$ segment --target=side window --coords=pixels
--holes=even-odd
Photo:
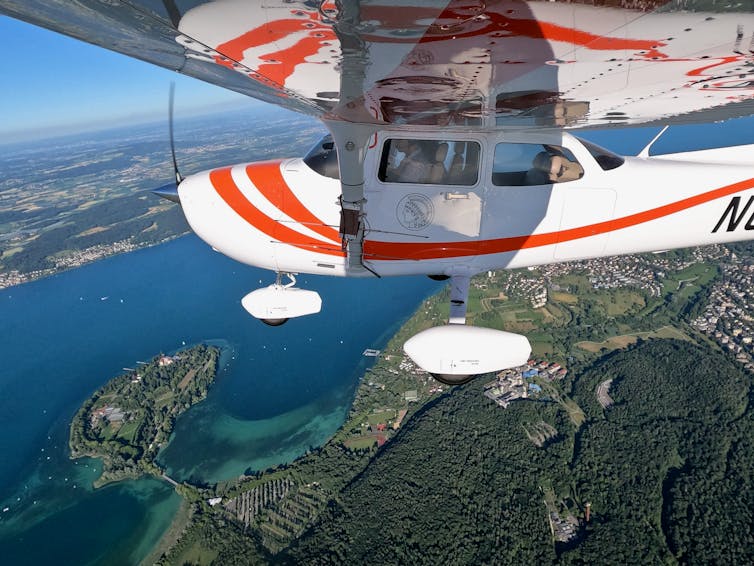
[[[497,186],[530,186],[566,182],[580,179],[584,173],[583,168],[569,150],[560,146],[523,143],[498,143],[495,148],[492,176],[492,183]]]
[[[378,177],[382,182],[399,183],[453,185],[475,185],[478,178],[480,147],[477,142],[469,141],[404,139],[388,139],[384,144]]]

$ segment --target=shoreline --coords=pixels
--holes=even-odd
[[[181,234],[169,236],[160,241],[143,245],[126,243],[132,237],[105,245],[111,247],[120,244],[130,247],[99,255],[76,264],[62,267],[55,267],[23,273],[16,270],[7,271],[0,271],[0,292],[9,289],[40,280],[90,265],[103,260],[158,246],[184,237],[193,233],[190,230]],[[75,251],[75,254],[87,254],[102,246],[93,246],[95,247]]]
[[[342,422],[329,438],[313,449],[314,454],[330,447],[342,444],[348,429],[364,412],[363,403],[372,388],[368,380],[374,368],[382,362],[381,357],[369,358],[348,398]],[[176,488],[176,492],[183,498],[181,506],[174,516],[169,526],[141,563],[143,565],[154,563],[170,553],[180,540],[180,536],[190,527],[195,513],[189,509],[190,513],[186,517],[184,507],[190,507],[192,503],[186,497],[184,492]],[[427,301],[440,294],[445,286],[439,288],[425,295],[415,307],[400,320],[391,325],[383,332],[377,345],[383,350],[395,347],[396,340],[400,341],[402,336],[407,330],[417,313]],[[288,463],[276,466],[272,472],[259,470],[261,474],[274,478],[279,472],[304,463],[316,455],[307,451]],[[243,475],[243,476],[212,484],[213,489],[233,481],[237,482],[238,486],[248,481],[254,482],[254,476]],[[424,404],[418,402],[406,412],[411,414]],[[185,487],[189,485],[195,488],[189,481],[180,485]],[[223,497],[223,506],[226,502],[226,497]],[[365,466],[369,461],[361,461]],[[424,400],[429,401],[433,395]]]

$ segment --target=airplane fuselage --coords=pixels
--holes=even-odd
[[[339,231],[341,186],[336,173],[304,159],[286,159],[244,164],[203,172],[187,178],[179,187],[181,203],[193,230],[215,249],[243,263],[281,272],[350,276],[449,275],[538,265],[556,262],[743,240],[754,238],[754,145],[656,157],[595,156],[595,149],[567,133],[453,135],[404,129],[377,133],[365,158],[363,258],[357,263],[344,252]],[[400,164],[390,163],[389,145],[401,146],[401,140],[420,141],[444,158],[428,165],[440,170],[434,178],[398,179]],[[560,181],[530,177],[529,156],[544,147],[582,168],[581,177]],[[463,167],[472,164],[472,171],[464,176]],[[410,174],[406,160],[402,173]]]

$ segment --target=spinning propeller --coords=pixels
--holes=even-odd
[[[173,126],[175,84],[171,82],[169,97],[169,127],[170,145],[175,178],[175,182],[167,184],[163,186],[151,191],[153,194],[170,201],[180,204],[180,199],[177,188],[183,180],[178,168],[175,150]]]

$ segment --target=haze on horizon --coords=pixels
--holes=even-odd
[[[168,88],[171,81],[176,83],[176,116],[205,114],[225,109],[240,108],[265,104],[244,96],[75,39],[0,15],[0,35],[4,36],[7,52],[0,62],[0,76],[4,77],[8,87],[0,90],[0,105],[4,110],[0,128],[0,144],[15,143],[128,125],[166,120],[168,109]]]

